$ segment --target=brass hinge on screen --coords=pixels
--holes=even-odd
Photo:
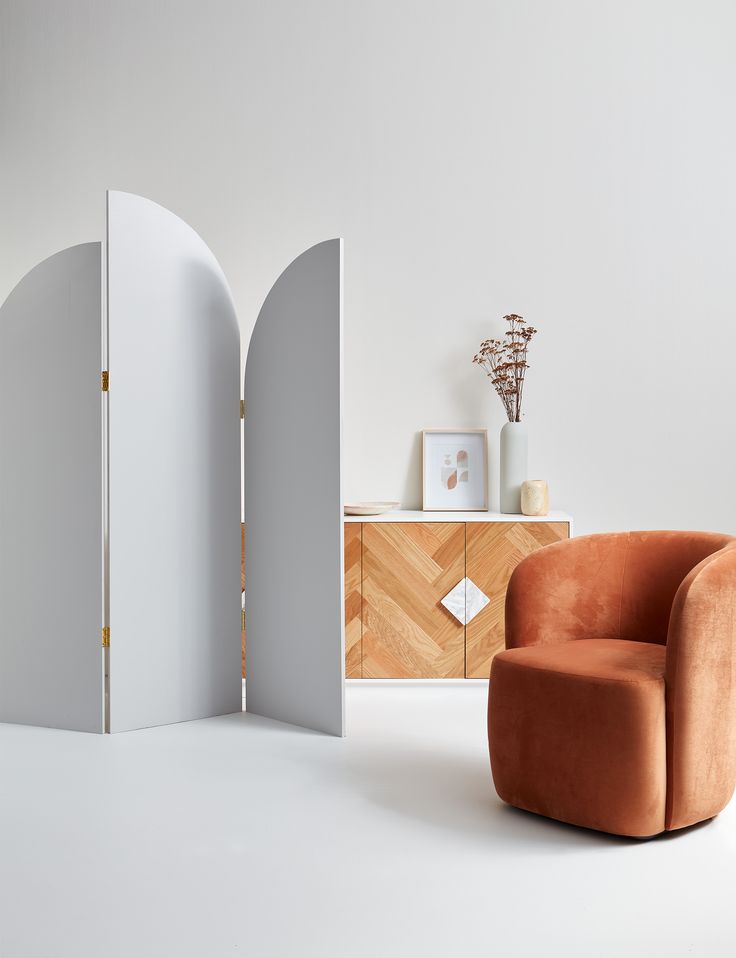
[[[245,411],[245,407],[244,400],[240,399],[240,417],[242,421],[244,419]]]
[[[245,609],[241,609],[241,631],[245,632]]]
[[[101,631],[102,633],[102,647],[107,649],[110,645],[110,626],[103,626]]]
[[[109,371],[104,369],[101,373],[101,389],[104,393],[109,391]]]

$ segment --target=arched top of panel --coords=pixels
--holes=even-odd
[[[313,245],[296,257],[282,272],[274,282],[260,310],[249,341],[246,362],[246,380],[248,363],[257,352],[258,347],[254,345],[256,340],[265,337],[279,341],[282,330],[289,331],[292,324],[301,317],[291,311],[279,309],[277,302],[292,285],[301,285],[306,293],[311,287],[329,295],[331,291],[329,287],[323,287],[324,269],[320,267],[320,261],[326,264],[333,263],[339,274],[342,262],[342,238],[333,238]],[[341,287],[338,282],[335,288],[341,296]]]
[[[69,272],[72,277],[82,263],[86,268],[90,257],[99,259],[101,251],[101,244],[96,242],[78,244],[57,251],[35,265],[17,282],[0,306],[0,322],[9,315],[7,311],[3,312],[4,308],[14,297],[22,295],[35,287],[44,288],[44,278],[46,274],[59,274]]]
[[[152,200],[137,194],[115,190],[107,190],[107,238],[110,249],[118,239],[124,241],[128,267],[144,266],[150,253],[150,246],[144,242],[137,246],[140,264],[130,260],[131,254],[135,255],[136,244],[128,242],[139,236],[175,237],[177,258],[171,260],[178,269],[189,273],[187,284],[206,314],[218,316],[218,322],[226,322],[239,333],[239,327],[229,285],[222,269],[213,252],[193,227],[175,213]],[[190,262],[182,261],[181,253],[189,251],[191,258]],[[202,276],[204,271],[211,271],[212,277]]]

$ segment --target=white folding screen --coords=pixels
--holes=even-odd
[[[245,376],[245,421],[244,466],[246,543],[247,710],[279,720],[338,735],[344,734],[344,652],[343,529],[341,483],[342,299],[342,240],[336,239],[316,245],[297,258],[278,279],[262,307],[249,346]]]
[[[92,243],[64,250],[40,264],[21,281],[0,309],[0,721],[92,731],[121,731],[241,710],[240,643],[240,540],[239,331],[227,283],[213,255],[193,230],[162,207],[132,194],[112,192],[108,196],[107,258],[103,268],[103,244]],[[248,354],[245,388],[245,481],[247,537],[248,709],[267,716],[339,735],[344,733],[343,527],[341,485],[342,241],[332,239],[305,252],[278,278],[259,315]],[[102,626],[109,626],[109,651],[103,654]],[[100,371],[107,370],[109,391],[100,391]]]
[[[100,242],[67,248],[39,264],[21,280],[0,309],[0,721],[100,732],[103,728],[102,589],[102,424],[100,391],[102,251]]]
[[[241,710],[242,692],[240,657],[240,334],[227,283],[211,251],[187,224],[157,204],[126,192],[108,193],[109,459],[110,731],[177,722]]]

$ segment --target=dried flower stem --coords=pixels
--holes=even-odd
[[[529,367],[527,356],[530,341],[537,332],[536,328],[524,324],[522,316],[511,314],[503,317],[509,325],[504,340],[488,339],[481,343],[478,354],[472,360],[483,368],[500,398],[510,422],[521,422],[523,393],[526,371]]]

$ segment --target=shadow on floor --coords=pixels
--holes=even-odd
[[[304,763],[322,776],[328,789],[331,778],[335,785],[346,787],[361,799],[374,804],[391,813],[465,839],[476,848],[485,846],[496,852],[507,850],[517,855],[568,852],[590,849],[643,848],[652,843],[666,842],[706,827],[708,822],[656,836],[650,841],[613,835],[563,823],[508,806],[499,799],[493,786],[489,761],[484,749],[457,751],[446,747],[410,748],[397,742],[373,746],[362,743],[359,748],[345,750],[346,740],[245,712],[221,717],[216,720],[229,725],[247,725],[263,734],[281,737],[284,747],[281,756],[292,762],[296,754],[303,755]],[[296,742],[306,738],[315,740],[316,749],[306,756]]]
[[[559,822],[506,805],[498,798],[493,787],[489,764],[479,756],[446,752],[377,750],[372,753],[352,756],[348,766],[349,782],[368,800],[395,814],[462,836],[476,847],[488,846],[496,850],[513,850],[515,854],[571,851],[645,847],[650,842],[605,833]],[[654,837],[654,841],[666,841],[702,827],[702,823],[687,829]]]
[[[332,739],[336,737],[322,732],[276,720],[250,712],[242,711],[212,718],[206,721],[217,721],[225,725],[235,726],[240,725],[258,729],[260,734],[268,733],[276,735],[302,736],[321,739],[325,738]]]

